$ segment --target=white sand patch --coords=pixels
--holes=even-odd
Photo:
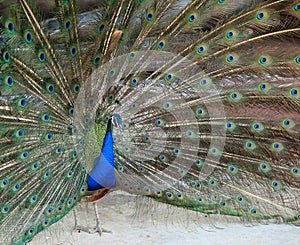
[[[74,220],[73,213],[68,214],[65,218],[37,236],[28,244],[33,245],[71,244],[80,245],[109,244],[115,245],[122,244],[139,244],[143,245],[154,244],[229,244],[300,244],[300,227],[286,224],[261,224],[241,223],[238,218],[231,217],[227,218],[216,216],[210,217],[191,211],[186,210],[155,202],[146,198],[139,198],[119,191],[109,195],[98,202],[99,213],[101,218],[102,226],[106,229],[112,231],[112,233],[103,233],[101,237],[97,234],[78,233],[72,230],[74,226]],[[81,205],[77,208],[81,224],[91,226],[96,225],[92,203],[87,205]]]

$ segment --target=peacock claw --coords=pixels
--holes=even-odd
[[[91,229],[88,227],[83,226],[79,225],[78,225],[74,227],[74,230],[78,232],[79,233],[82,231],[87,233],[91,233],[89,234],[93,233]]]
[[[101,227],[96,227],[95,232],[97,232],[99,235],[100,237],[102,235],[103,231]]]
[[[102,234],[103,233],[112,233],[112,231],[106,229],[101,227],[96,227],[92,228],[79,225],[78,225],[74,227],[74,230],[78,232],[79,234],[82,231],[87,233],[92,234],[98,233],[100,237]]]
[[[103,233],[111,233],[113,232],[104,228],[98,227],[96,227],[95,230],[95,232],[99,233],[100,237],[102,234]]]

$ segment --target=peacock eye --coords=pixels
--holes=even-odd
[[[159,42],[158,44],[158,48],[161,49],[164,47],[164,42]]]
[[[46,56],[44,51],[39,51],[38,53],[38,57],[39,61],[44,62],[46,60]]]
[[[264,64],[265,62],[266,64],[267,58],[266,57],[262,57],[260,60],[260,63]]]
[[[77,54],[77,50],[74,46],[71,50],[72,55],[75,56]]]
[[[10,53],[8,51],[4,51],[2,54],[2,58],[5,63],[9,63],[11,59]]]
[[[232,61],[233,63],[234,57],[232,55],[228,55],[230,56],[227,56],[227,61],[231,63]]]
[[[191,23],[195,21],[195,14],[194,16],[193,14],[189,16],[189,22]]]
[[[171,74],[167,74],[166,76],[166,80],[170,81],[172,79],[172,75]]]
[[[296,89],[292,89],[291,91],[291,95],[296,96],[298,94],[298,90]]]
[[[147,16],[147,20],[150,21],[152,20],[153,16],[150,12]]]
[[[257,19],[261,20],[265,17],[264,16],[263,12],[259,12],[257,15]]]
[[[233,32],[231,31],[230,30],[227,34],[227,38],[229,38],[229,39],[233,37]]]
[[[65,23],[65,27],[66,29],[70,29],[71,25],[71,21],[70,20],[66,20]]]
[[[99,31],[101,32],[105,29],[105,25],[103,24],[102,23],[99,27]]]

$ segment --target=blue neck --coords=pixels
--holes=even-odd
[[[115,181],[114,170],[114,151],[113,147],[112,126],[112,121],[110,118],[108,121],[107,127],[106,134],[104,138],[102,149],[99,157],[97,157],[94,161],[93,166],[94,166],[92,170],[88,175],[88,190],[97,190],[99,189],[112,187],[115,185],[116,179]]]

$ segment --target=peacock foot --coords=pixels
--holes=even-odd
[[[79,233],[83,231],[84,232],[91,234],[93,234],[98,233],[100,237],[102,234],[103,233],[112,233],[112,231],[106,229],[101,227],[102,226],[96,226],[92,228],[87,226],[78,225],[77,224],[74,228],[75,231],[79,232]]]
[[[74,228],[75,231],[80,233],[81,232],[85,232],[91,234],[93,234],[98,233],[101,237],[102,233],[112,233],[112,231],[106,229],[101,227],[102,226],[97,226],[93,228],[86,226],[78,225],[77,224]]]
[[[87,226],[84,226],[80,225],[77,217],[77,213],[76,208],[73,209],[75,221],[75,225],[74,230],[80,233],[82,231],[91,234],[97,233],[101,236],[103,232],[108,233],[112,233],[112,231],[106,229],[101,227],[100,217],[99,216],[98,209],[96,203],[93,203],[94,208],[95,212],[96,221],[97,223],[95,227],[91,228]]]

